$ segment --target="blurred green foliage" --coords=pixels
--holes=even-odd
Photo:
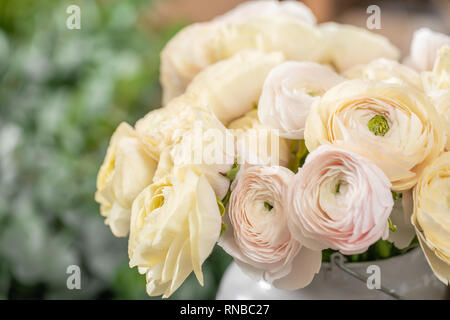
[[[158,81],[159,52],[170,37],[181,27],[182,23],[170,23],[163,27],[154,27],[145,16],[151,9],[151,1],[108,1],[0,0],[0,299],[34,298],[61,299],[147,299],[144,277],[128,267],[127,240],[115,238],[104,224],[94,199],[96,174],[103,159],[110,136],[120,121],[134,122],[160,103],[160,89]],[[214,298],[222,274],[231,259],[219,247],[204,265],[205,287],[201,288],[192,275],[175,294],[172,298],[199,299]],[[66,29],[66,7],[75,3],[81,7],[81,30]],[[73,264],[81,267],[81,290],[68,290],[66,286],[66,267]]]

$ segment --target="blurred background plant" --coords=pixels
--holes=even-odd
[[[152,1],[108,1],[0,0],[0,299],[43,298],[81,299],[110,298],[133,299],[146,298],[144,277],[128,267],[127,240],[114,238],[99,213],[98,206],[93,199],[96,175],[104,156],[109,139],[116,126],[123,120],[131,124],[160,104],[160,89],[158,81],[159,53],[165,43],[183,25],[183,21],[167,23],[162,27],[152,25],[144,15],[151,10]],[[217,248],[204,267],[206,288],[201,288],[192,276],[172,298],[213,299],[222,274],[230,259]],[[66,286],[66,267],[77,264],[81,269],[81,290],[68,290]],[[81,7],[81,30],[66,29],[67,6],[75,3]]]

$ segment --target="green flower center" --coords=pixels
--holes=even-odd
[[[341,182],[340,180],[335,186],[335,194],[338,194],[340,192]]]
[[[383,136],[388,132],[390,128],[389,127],[388,122],[384,116],[380,115],[376,115],[368,121],[368,127],[369,129],[374,135],[379,136]]]
[[[264,207],[269,211],[271,211],[273,207],[270,203],[266,202],[264,202]]]
[[[306,88],[305,91],[305,93],[312,97],[314,97],[321,96],[323,93],[323,91],[319,89],[312,89]]]

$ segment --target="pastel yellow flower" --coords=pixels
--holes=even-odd
[[[255,51],[243,51],[229,58],[212,65],[205,69],[196,76],[186,90],[186,94],[194,98],[196,105],[209,109],[213,112],[222,123],[226,124],[235,119],[243,115],[254,107],[258,102],[266,76],[272,68],[283,62],[284,58],[282,53],[266,53]]]
[[[163,295],[168,298],[182,283],[193,270],[201,286],[203,283],[202,264],[210,254],[219,237],[222,222],[214,191],[204,176],[197,175],[188,169],[183,176],[172,176],[153,184],[142,191],[133,203],[129,244],[130,267],[138,266],[141,272],[146,272],[147,292],[150,296]]]
[[[443,151],[445,139],[442,133],[444,129],[440,118],[428,97],[423,93],[407,85],[391,84],[380,82],[363,81],[358,79],[346,81],[334,87],[325,93],[320,102],[313,106],[306,122],[305,135],[305,142],[309,151],[316,149],[319,145],[329,143],[334,144],[367,157],[382,169],[391,182],[393,190],[402,191],[410,189],[415,185],[422,170]]]
[[[418,183],[414,190],[414,212],[411,220],[415,227],[422,248],[432,269],[440,280],[448,285],[450,281],[450,152],[445,152],[431,163],[423,172],[419,179]]]
[[[178,176],[188,169],[199,175],[204,175],[213,188],[218,199],[223,199],[228,191],[230,181],[225,175],[232,167],[235,161],[234,138],[231,132],[224,127],[223,129],[215,128],[207,128],[204,130],[200,127],[186,132],[180,141],[162,151],[159,163],[153,180],[163,179],[169,175],[173,175]]]
[[[241,23],[230,23],[221,25],[218,29],[217,35],[214,39],[215,52],[217,60],[221,60],[232,56],[238,52],[243,50],[250,49],[265,52],[271,52],[278,51],[283,53],[287,60],[308,61],[321,61],[324,57],[326,46],[322,33],[314,26],[295,18],[283,16],[265,16],[261,17],[253,18]]]
[[[450,150],[450,46],[446,45],[440,49],[432,71],[422,73],[422,79],[425,90],[432,100],[434,105],[438,112],[442,117],[446,124],[446,133],[447,139],[446,146],[446,150]]]
[[[172,100],[166,107],[154,110],[150,112],[145,116],[136,122],[135,128],[138,136],[146,147],[146,151],[157,161],[164,149],[172,146],[181,140],[185,133],[190,130],[195,126],[198,125],[205,129],[208,128],[225,128],[211,111],[203,108],[197,107],[194,99],[186,94]]]
[[[436,91],[443,90],[450,90],[450,45],[446,45],[441,47],[437,54],[436,60],[435,60],[433,68],[431,72],[422,72],[422,78],[424,85],[425,90],[429,93]]]
[[[164,48],[161,53],[160,80],[163,90],[163,105],[167,105],[172,99],[184,93],[187,86],[195,76],[202,70],[215,62],[215,55],[212,41],[217,29],[216,25],[208,23],[195,23],[184,28],[171,39]]]
[[[446,138],[446,144],[445,149],[450,152],[450,89],[442,90],[443,91],[436,92],[430,95],[431,98],[437,111],[441,117],[442,120],[445,124],[444,131]]]
[[[350,79],[357,79],[381,81],[392,83],[407,84],[419,90],[423,90],[422,81],[420,75],[415,70],[403,65],[396,61],[383,58],[379,58],[366,64],[354,66],[343,73],[343,76]]]
[[[243,163],[265,165],[276,165],[287,166],[289,162],[291,154],[290,153],[289,144],[287,140],[279,136],[277,131],[263,124],[259,121],[257,109],[253,109],[241,117],[232,122],[227,126],[235,137],[236,155],[239,163]]]
[[[118,237],[124,237],[129,233],[129,228],[132,203],[139,193],[146,187],[151,184],[153,176],[157,166],[157,162],[146,153],[135,132],[132,127],[125,123],[121,123],[112,136],[106,155],[104,162],[101,167],[97,177],[97,191],[95,195],[95,199],[100,205],[100,212],[105,218],[105,224],[109,225],[114,235]]]
[[[320,32],[314,27],[315,19],[310,10],[298,2],[257,1],[243,4],[228,13],[209,22],[193,24],[183,29],[171,39],[161,53],[161,74],[160,78],[163,89],[163,105],[167,104],[170,100],[183,93],[190,82],[199,72],[209,65],[230,57],[243,50],[251,49],[266,52],[280,51],[292,60],[307,60],[318,61],[322,57],[324,46]],[[301,39],[303,45],[298,45],[298,42],[292,39]]]
[[[253,0],[251,1],[247,1],[240,4],[230,11],[214,19],[213,22],[242,22],[252,18],[266,16],[284,16],[293,18],[311,25],[316,25],[316,19],[310,8],[300,2],[292,0],[282,1],[282,2],[275,0]]]
[[[340,24],[332,22],[329,22],[318,25],[327,43],[327,54],[323,62],[330,63],[336,67],[339,72],[345,71],[351,67],[361,64],[366,64],[375,59],[380,58],[385,58],[394,60],[398,60],[400,56],[400,52],[395,46],[390,43],[388,39],[380,35],[371,32],[365,29],[350,25]]]

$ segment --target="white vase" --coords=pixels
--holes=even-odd
[[[320,271],[306,288],[294,291],[288,291],[276,289],[266,282],[253,280],[243,273],[233,262],[226,271],[222,279],[216,298],[220,300],[260,299],[275,300],[349,299],[394,299],[393,297],[377,289],[369,289],[366,283],[340,269],[337,265],[329,263],[323,263]],[[367,272],[368,265],[376,265],[380,267],[381,282],[382,286],[392,289],[402,298],[407,299],[448,299],[448,288],[436,278],[427,263],[421,250],[417,248],[403,255],[383,260],[359,263],[346,263],[345,266],[363,275],[369,276],[372,274]]]

